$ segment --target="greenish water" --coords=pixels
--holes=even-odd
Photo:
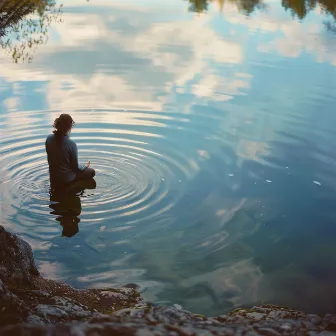
[[[38,265],[45,276],[66,281],[78,287],[116,286],[130,282],[138,284],[146,300],[167,304],[178,304],[186,309],[209,315],[222,314],[235,307],[266,303],[290,306],[315,312],[335,312],[336,292],[336,225],[336,155],[335,116],[336,96],[336,4],[332,1],[257,0],[253,1],[155,1],[67,0],[60,9],[60,1],[39,16],[19,18],[11,25],[0,27],[2,49],[0,57],[0,223],[31,242]],[[78,195],[69,195],[61,200],[49,195],[48,167],[44,150],[44,140],[51,131],[53,120],[61,113],[71,113],[76,123],[71,136],[78,143],[80,159],[84,163],[90,160],[97,173],[95,186]]]

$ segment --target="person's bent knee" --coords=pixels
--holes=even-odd
[[[94,177],[96,174],[94,169],[93,168],[89,168],[91,177]]]

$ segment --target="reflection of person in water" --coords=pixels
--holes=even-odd
[[[90,164],[90,160],[86,166],[79,166],[78,161],[78,152],[76,143],[70,139],[69,134],[75,123],[70,115],[66,114],[61,114],[60,117],[55,119],[54,124],[55,131],[47,137],[45,145],[48,159],[51,187],[54,188],[62,188],[74,182],[88,179],[92,179],[95,175],[95,169],[89,168]]]
[[[63,228],[62,235],[66,237],[71,237],[78,233],[79,229],[78,225],[80,221],[79,217],[81,213],[82,209],[79,193],[84,191],[86,189],[96,189],[96,183],[94,179],[90,179],[76,182],[66,189],[51,189],[50,198],[51,204],[48,206],[52,209],[51,213],[57,216],[55,221],[59,221]]]

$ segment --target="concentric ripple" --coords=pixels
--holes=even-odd
[[[185,120],[159,113],[140,111],[94,110],[70,111],[76,123],[71,136],[78,145],[80,161],[85,164],[89,159],[96,170],[97,189],[85,191],[81,198],[82,206],[87,222],[95,222],[110,219],[124,218],[127,223],[137,223],[163,214],[174,206],[181,195],[183,183],[191,177],[197,166],[179,151],[179,144],[174,142],[174,137],[166,137],[166,131],[174,129],[174,123],[182,124]],[[20,215],[25,217],[24,225],[41,224],[41,233],[46,220],[50,220],[50,201],[48,167],[44,144],[45,138],[51,131],[52,121],[63,111],[40,111],[36,112],[13,112],[7,121],[4,116],[0,116],[0,127],[4,129],[0,144],[0,182],[2,186],[5,207],[3,216],[7,217],[13,215],[13,209],[21,209]]]

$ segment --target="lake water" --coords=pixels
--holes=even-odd
[[[63,280],[79,287],[119,286],[126,283],[137,283],[146,300],[161,304],[178,304],[188,310],[209,315],[223,314],[236,307],[267,303],[289,306],[319,313],[336,311],[336,131],[336,23],[336,5],[324,0],[317,1],[317,6],[308,6],[314,1],[286,0],[197,2],[178,0],[161,1],[147,0],[67,0],[62,8],[60,2],[41,18],[35,13],[30,19],[44,22],[31,30],[28,17],[22,19],[19,30],[7,26],[0,54],[0,224],[25,238],[32,245],[37,262],[43,275],[53,279]],[[77,143],[82,164],[90,160],[97,172],[96,187],[77,195],[69,195],[60,202],[49,195],[48,167],[44,147],[45,138],[52,130],[53,120],[61,113],[70,113],[77,124],[70,135]]]

